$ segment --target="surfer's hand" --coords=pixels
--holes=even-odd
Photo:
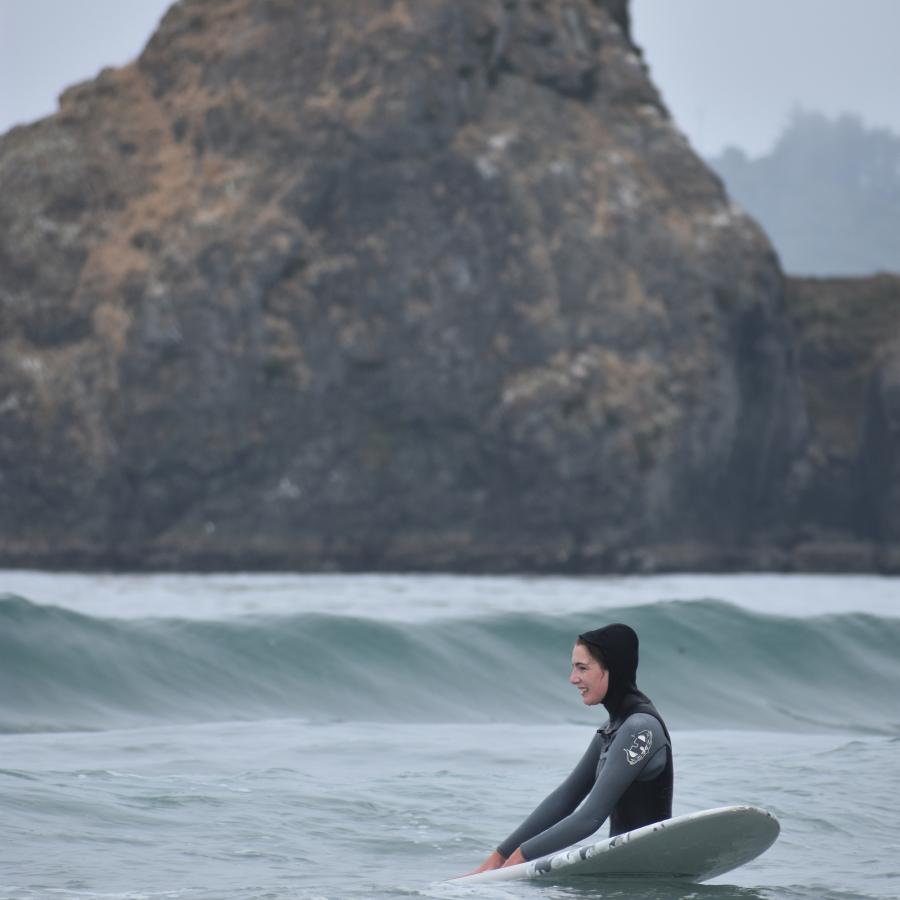
[[[495,850],[490,855],[478,868],[467,874],[476,874],[488,870],[499,868],[504,864],[505,857]]]
[[[520,849],[516,849],[503,864],[504,867],[523,863],[527,861],[524,857]]]

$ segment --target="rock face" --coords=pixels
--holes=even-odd
[[[791,528],[793,565],[807,568],[900,571],[900,277],[884,275],[865,279],[788,279],[787,305],[795,339],[797,362],[810,428],[803,459],[795,466],[786,495],[785,521]]]
[[[57,116],[6,134],[0,149],[0,565],[124,567],[591,571],[790,565],[791,527],[812,513],[809,404],[797,366],[783,276],[765,236],[737,207],[675,129],[630,38],[625,0],[305,0],[182,0],[172,8],[137,62],[65,92]],[[887,456],[897,499],[897,353],[889,354],[870,387],[865,459]],[[881,490],[878,539],[900,536],[895,509]]]

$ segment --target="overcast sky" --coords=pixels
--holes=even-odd
[[[858,114],[869,126],[882,126],[900,134],[900,0],[631,0],[635,41],[642,46],[654,80],[679,125],[703,155],[713,155],[730,143],[757,155],[769,149],[794,109],[799,106],[835,116],[846,111]]]
[[[756,155],[768,150],[796,105],[833,115],[855,111],[867,124],[885,126],[900,134],[900,0],[631,0],[635,39],[643,48],[654,79],[680,127],[699,151],[708,156],[733,143]],[[168,6],[170,0],[0,0],[0,131],[55,112],[57,95],[67,86],[95,76],[103,66],[125,64],[138,54]]]

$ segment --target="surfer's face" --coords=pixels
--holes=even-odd
[[[572,650],[572,670],[569,681],[579,690],[584,705],[595,705],[601,703],[607,694],[609,683],[609,674],[589,652],[586,647],[577,643]]]

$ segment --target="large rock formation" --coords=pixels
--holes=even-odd
[[[803,458],[795,468],[784,517],[790,528],[791,563],[799,568],[900,571],[900,277],[883,275],[865,279],[788,279],[787,305],[797,348],[798,367],[810,429]]]
[[[182,0],[172,8],[137,62],[65,92],[57,116],[7,134],[0,146],[0,563],[55,566],[591,570],[790,565],[791,522],[800,520],[811,483],[807,421],[779,267],[765,236],[737,208],[674,127],[629,36],[625,0],[227,0]],[[889,364],[873,391],[869,455],[890,452],[897,381]]]

